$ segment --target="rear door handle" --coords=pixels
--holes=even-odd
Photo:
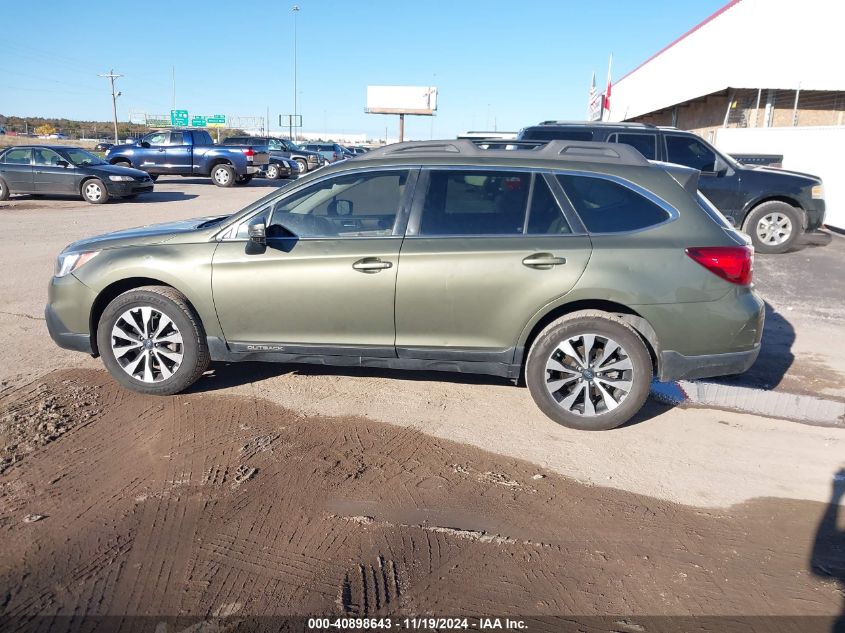
[[[562,265],[566,263],[566,258],[562,257],[557,257],[550,253],[536,253],[526,257],[522,261],[523,265],[541,269],[548,269],[558,265]]]
[[[375,273],[381,270],[392,268],[392,262],[382,260],[376,257],[368,257],[358,260],[352,264],[353,269],[366,273]]]

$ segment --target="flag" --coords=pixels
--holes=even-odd
[[[601,116],[601,100],[596,88],[596,81],[595,72],[593,72],[591,86],[589,91],[588,104],[588,121],[594,121],[599,120]]]
[[[611,76],[612,58],[612,52],[609,59],[609,60],[606,89],[603,97],[602,104],[602,119],[604,119],[604,113],[606,110],[608,118],[609,116],[611,107],[610,102],[612,84]]]

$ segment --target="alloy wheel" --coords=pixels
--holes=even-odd
[[[156,383],[170,378],[182,364],[184,353],[184,348],[182,336],[172,319],[159,310],[149,306],[141,306],[131,308],[122,313],[115,322],[111,334],[111,350],[117,362],[125,372],[135,379],[145,383]]]
[[[101,199],[102,195],[102,190],[99,184],[91,182],[86,185],[84,191],[86,198],[92,201],[97,201]]]
[[[761,243],[772,246],[777,246],[782,244],[788,240],[792,233],[793,229],[792,222],[788,216],[779,212],[773,212],[762,217],[758,222],[756,228],[756,233]]]
[[[607,336],[596,334],[580,334],[563,340],[553,351],[546,362],[546,389],[558,405],[568,412],[587,417],[594,417],[611,411],[621,404],[633,389],[633,364],[624,348],[617,342]]]

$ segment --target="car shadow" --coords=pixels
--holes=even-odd
[[[231,188],[251,188],[255,187],[262,188],[279,188],[296,181],[296,179],[287,179],[269,180],[265,178],[254,177],[249,183],[239,185],[235,185]],[[173,184],[177,183],[186,184],[194,184],[216,186],[209,177],[160,177],[156,180],[156,184]]]
[[[150,202],[173,202],[190,200],[198,197],[198,194],[188,194],[181,192],[154,191],[146,193],[139,194],[137,198],[131,199],[116,199],[112,202],[121,203],[133,203],[131,204]]]
[[[528,389],[522,384],[515,384],[507,378],[488,375],[441,371],[392,369],[301,364],[293,364],[262,362],[215,362],[207,372],[185,392],[188,393],[201,393],[217,391],[286,375],[357,377],[479,385],[502,386],[517,389]],[[658,416],[673,408],[673,405],[649,398],[639,412],[619,428],[634,426]]]
[[[773,389],[781,383],[795,359],[792,349],[796,336],[794,328],[788,320],[770,304],[765,302],[765,323],[763,331],[760,354],[752,367],[742,374],[706,379],[705,382],[767,390]]]
[[[845,500],[845,468],[841,468],[833,477],[831,492],[831,497],[818,525],[809,561],[811,573],[815,576],[826,579],[833,579],[840,585],[840,589],[845,588],[845,528],[839,528],[839,514],[845,515],[845,510],[842,505]],[[843,611],[832,626],[832,633],[845,633],[845,594],[843,594]]]

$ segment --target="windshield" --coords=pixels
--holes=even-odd
[[[284,141],[285,145],[287,146],[289,150],[296,151],[302,151],[303,148],[296,143],[295,143],[291,141]]]
[[[107,164],[106,162],[90,152],[76,148],[64,150],[61,153],[68,159],[70,163],[76,166],[84,166],[103,165]]]

